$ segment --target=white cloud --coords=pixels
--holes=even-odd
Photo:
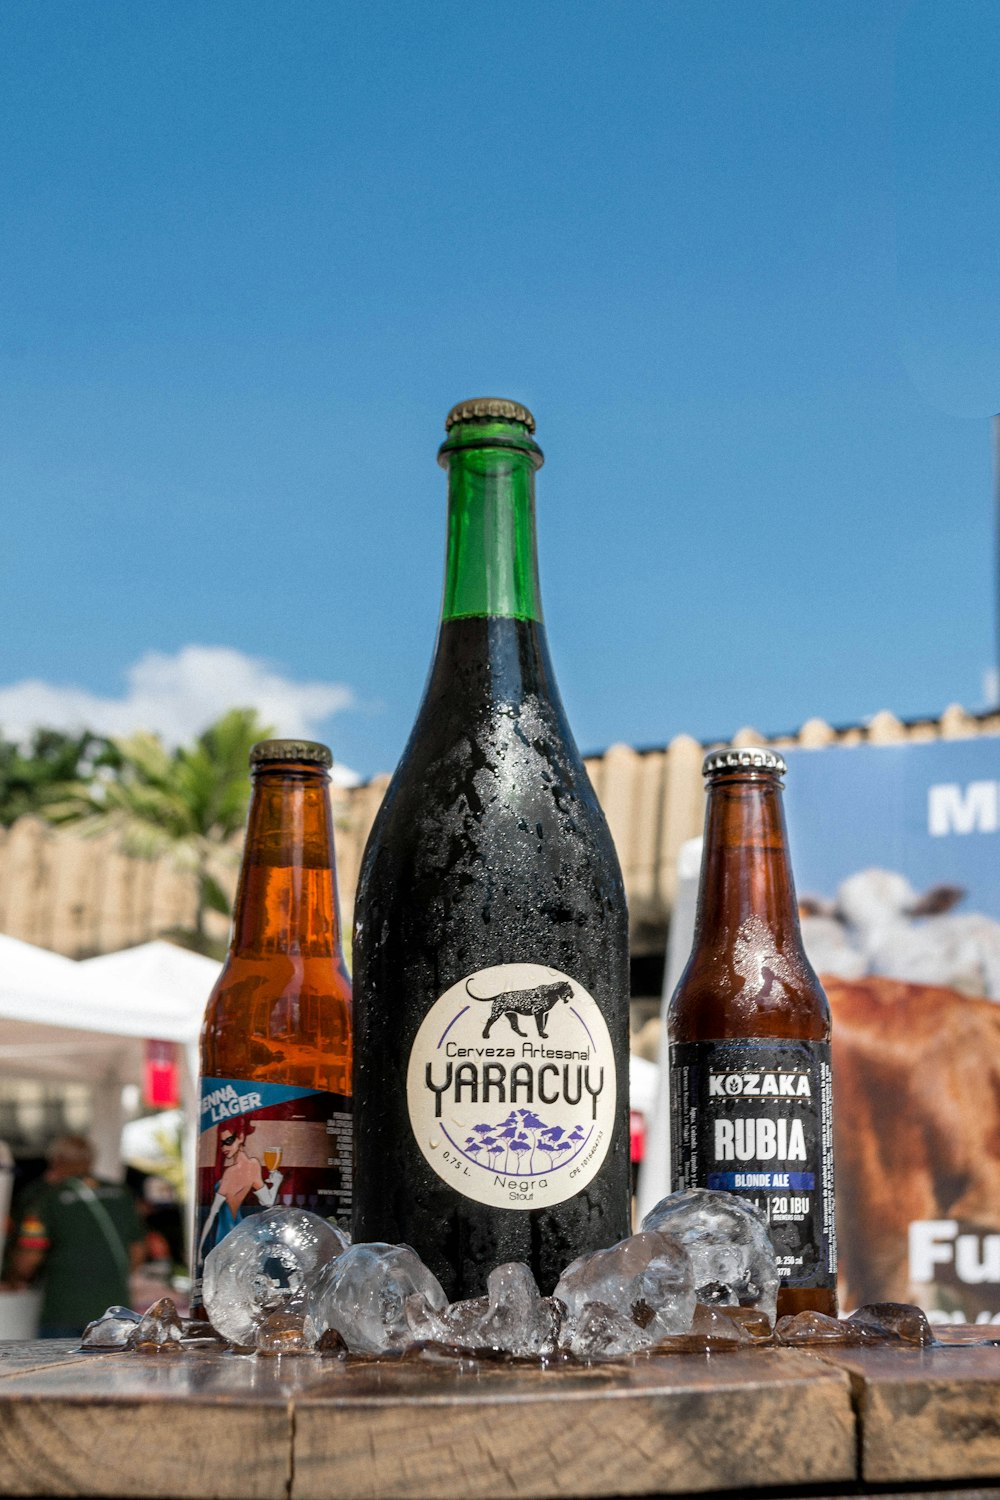
[[[25,680],[0,688],[0,728],[7,738],[23,742],[38,726],[74,731],[86,728],[110,736],[124,736],[141,729],[157,732],[171,746],[190,740],[232,707],[252,707],[282,737],[316,738],[326,718],[355,704],[352,688],[336,682],[294,682],[265,661],[228,647],[187,645],[173,655],[149,651],[126,671],[126,692],[120,697],[104,697],[79,687],[61,686],[38,680]],[[334,765],[335,780],[346,785],[358,779],[347,767]]]

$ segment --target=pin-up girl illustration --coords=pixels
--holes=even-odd
[[[276,1165],[264,1177],[265,1167],[261,1160],[246,1150],[246,1139],[253,1131],[252,1115],[245,1115],[218,1125],[216,1168],[218,1174],[213,1201],[200,1238],[198,1253],[199,1263],[218,1244],[241,1219],[244,1202],[252,1192],[258,1207],[269,1208],[275,1203],[283,1178]]]

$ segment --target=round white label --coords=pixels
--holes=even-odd
[[[593,997],[567,975],[539,964],[515,963],[481,969],[455,984],[434,1003],[418,1030],[409,1059],[407,1092],[410,1121],[421,1151],[440,1178],[469,1199],[495,1207],[533,1209],[559,1204],[582,1190],[601,1168],[612,1138],[617,1089],[614,1057],[607,1025]]]

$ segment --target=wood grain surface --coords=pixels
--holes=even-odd
[[[111,1354],[65,1357],[70,1345],[58,1344],[33,1362],[30,1351],[0,1363],[0,1493],[19,1496],[59,1496],[156,1497],[160,1500],[215,1496],[222,1500],[280,1500],[290,1493],[292,1424],[289,1399],[264,1361],[244,1361],[242,1370],[222,1368],[224,1356]]]
[[[860,1427],[861,1478],[870,1483],[1000,1480],[1000,1346],[915,1349],[887,1347],[824,1352],[826,1361],[851,1373],[854,1382]]]
[[[284,1500],[371,1497],[390,1500],[662,1494],[783,1484],[837,1483],[855,1476],[856,1442],[848,1374],[806,1354],[781,1349],[647,1359],[628,1364],[542,1371],[453,1360],[355,1363],[313,1357],[249,1358],[221,1353],[75,1355],[68,1345],[5,1346],[0,1369],[0,1492],[13,1495],[69,1495]]]
[[[475,1499],[481,1496],[541,1497],[655,1494],[853,1479],[856,1460],[854,1426],[846,1380],[819,1362],[790,1350],[654,1359],[581,1371],[526,1372],[487,1366],[429,1373],[414,1365],[381,1368],[366,1379],[356,1370],[348,1396],[335,1375],[314,1385],[295,1409],[295,1497],[316,1500],[335,1492],[345,1500]]]
[[[249,1358],[212,1350],[156,1355],[75,1353],[69,1344],[0,1344],[0,1494],[200,1500],[463,1500],[694,1494],[781,1486],[823,1495],[858,1480],[906,1494],[910,1485],[963,1485],[965,1495],[985,1496],[1000,1488],[1000,1347],[825,1349],[752,1349],[729,1354],[659,1357],[579,1369],[536,1370],[456,1360],[344,1362],[319,1357]]]

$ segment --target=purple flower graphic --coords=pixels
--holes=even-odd
[[[503,1157],[503,1172],[522,1171],[535,1175],[539,1169],[553,1171],[561,1159],[569,1159],[589,1137],[582,1124],[576,1124],[568,1133],[565,1126],[547,1123],[537,1112],[529,1108],[515,1108],[494,1124],[482,1122],[472,1127],[462,1149],[468,1159],[489,1170],[498,1171]]]
[[[510,1143],[509,1150],[515,1153],[516,1166],[520,1164],[522,1154],[530,1149],[530,1142],[523,1136],[516,1136]]]

